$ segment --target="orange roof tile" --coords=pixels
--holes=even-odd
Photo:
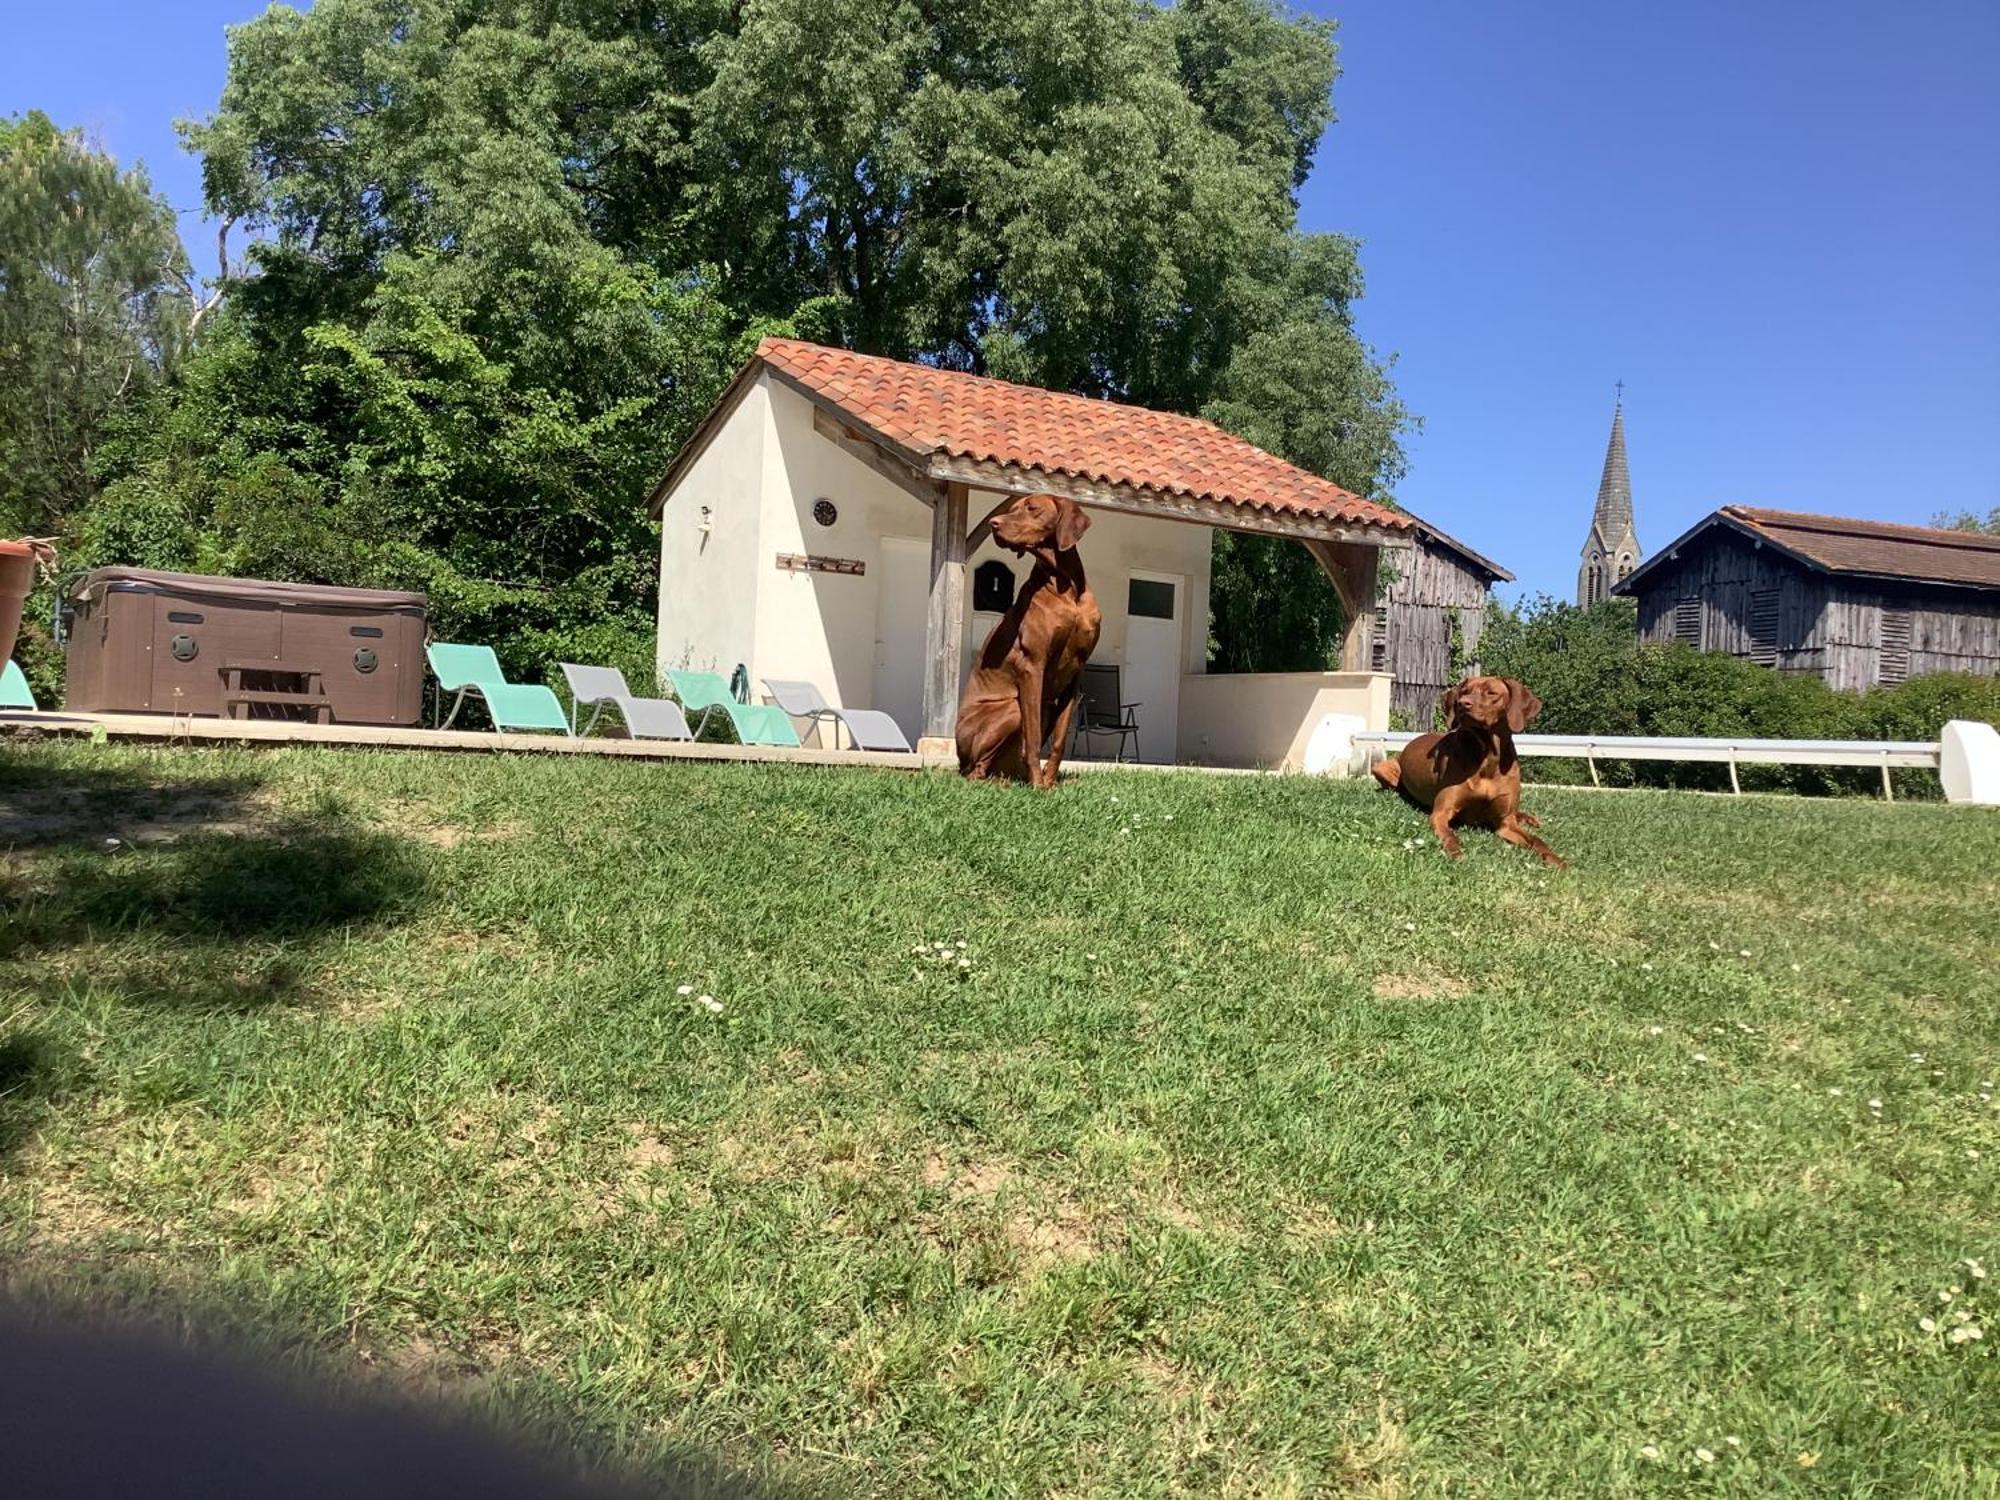
[[[801,342],[767,337],[756,350],[758,359],[919,463],[941,455],[1281,513],[1403,530],[1415,525],[1412,518],[1283,461],[1207,421]]]

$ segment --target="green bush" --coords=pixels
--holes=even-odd
[[[1584,610],[1542,596],[1514,609],[1493,606],[1480,649],[1485,671],[1523,680],[1544,700],[1534,731],[1559,734],[1934,741],[1948,719],[1973,719],[2000,725],[2000,679],[1943,673],[1861,693],[1837,692],[1815,677],[1781,673],[1721,653],[1703,653],[1683,644],[1639,644],[1633,601],[1617,598]],[[1799,766],[1739,767],[1744,789],[1783,790],[1815,795],[1880,793],[1880,773],[1872,769]],[[1609,784],[1728,789],[1726,764],[1599,761],[1598,775]],[[1590,779],[1582,762],[1538,760],[1523,763],[1531,779],[1574,782]],[[1937,796],[1937,780],[1930,772],[1898,771],[1894,779],[1898,795]]]

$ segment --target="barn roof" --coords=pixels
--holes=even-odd
[[[2000,589],[2000,537],[1979,533],[1733,505],[1716,510],[1617,584],[1617,593],[1633,594],[1651,572],[1666,565],[1680,549],[1711,528],[1724,527],[1771,546],[1809,568],[1830,574],[1983,589]]]
[[[1469,546],[1426,522],[1418,521],[1417,532],[1428,543],[1456,555],[1470,566],[1473,571],[1485,575],[1489,583],[1496,581],[1512,582],[1516,579],[1513,573]]]
[[[803,394],[849,432],[885,451],[920,479],[1016,489],[1042,487],[1090,501],[1092,486],[1174,515],[1283,531],[1289,522],[1312,527],[1343,526],[1406,538],[1421,526],[1415,518],[1347,490],[1200,419],[787,339],[767,338],[651,496],[650,508],[656,516],[676,479],[747,380],[766,369]]]

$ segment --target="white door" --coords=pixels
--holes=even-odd
[[[923,694],[929,586],[929,541],[885,536],[881,542],[873,684],[873,708],[890,713],[914,745],[923,731]]]
[[[1166,763],[1174,761],[1177,750],[1178,689],[1183,668],[1185,577],[1178,575],[1133,572],[1128,581],[1125,663],[1121,683],[1122,700],[1137,704],[1139,758],[1145,762]]]

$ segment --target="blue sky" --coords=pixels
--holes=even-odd
[[[1312,0],[1342,23],[1338,116],[1303,196],[1304,225],[1360,236],[1370,292],[1359,311],[1364,336],[1397,359],[1398,386],[1424,423],[1399,500],[1516,571],[1522,590],[1569,594],[1599,471],[1616,380],[1626,381],[1627,426],[1640,539],[1657,548],[1719,503],[1742,502],[1923,522],[1935,511],[2000,505],[2000,88],[2000,6],[1985,0],[1860,5],[1844,0],[1685,0],[1672,6],[1537,0],[1501,5],[1472,0]],[[120,157],[144,159],[176,207],[198,260],[212,261],[195,164],[177,151],[170,121],[213,109],[224,73],[223,24],[254,14],[254,0],[78,0],[52,7],[5,0],[10,45],[0,52],[0,113],[40,106],[64,124],[89,124]]]

